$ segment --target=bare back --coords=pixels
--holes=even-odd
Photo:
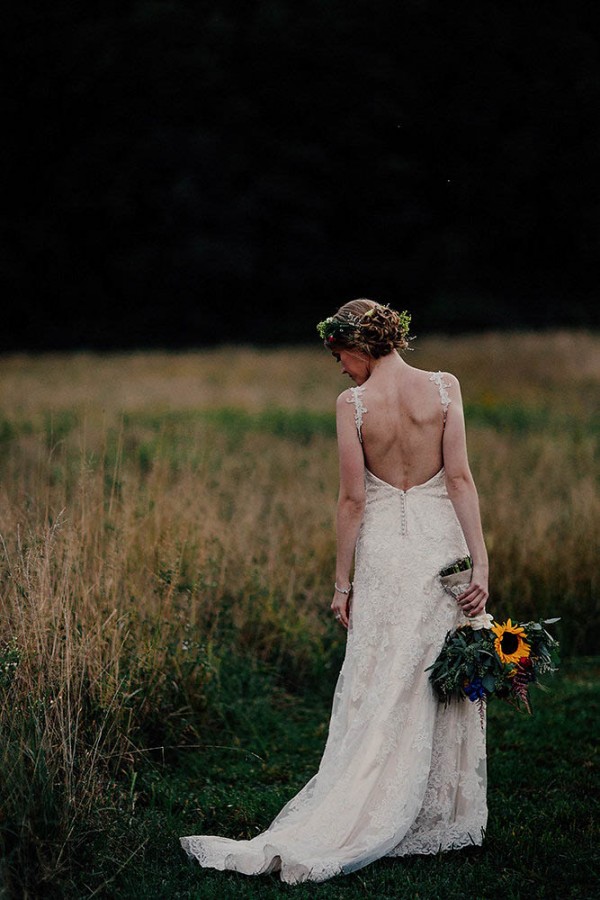
[[[375,372],[362,387],[352,388],[347,401],[354,403],[356,409],[355,420],[362,443],[366,467],[374,476],[403,491],[426,482],[439,472],[443,465],[442,445],[445,419],[449,401],[446,389],[449,385],[441,373],[429,373],[404,364],[400,367],[382,372]]]

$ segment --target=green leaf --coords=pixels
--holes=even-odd
[[[493,676],[487,673],[482,679],[483,686],[487,692],[492,693],[495,687],[495,680]]]

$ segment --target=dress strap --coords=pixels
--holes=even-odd
[[[349,389],[351,396],[347,398],[347,403],[353,403],[355,408],[355,413],[354,417],[359,439],[362,444],[362,426],[363,414],[367,412],[367,408],[363,405],[362,395],[364,392],[364,386],[356,386]]]
[[[452,402],[448,395],[448,389],[451,385],[444,381],[441,371],[439,371],[431,374],[429,380],[435,382],[438,387],[443,413],[443,423],[445,426],[449,404]]]

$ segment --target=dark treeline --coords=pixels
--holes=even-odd
[[[600,144],[600,32],[597,5],[584,0],[536,4],[506,0],[302,0],[214,0],[161,0],[31,3],[14,5],[6,24],[9,116],[1,153],[6,187],[2,212],[3,348],[203,344],[224,340],[279,341],[314,339],[314,323],[350,297],[367,296],[414,310],[414,331],[515,326],[596,325],[600,214],[597,173]]]

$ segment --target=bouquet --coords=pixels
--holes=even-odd
[[[490,614],[482,613],[447,634],[441,651],[434,663],[427,669],[434,691],[446,707],[452,699],[468,699],[478,703],[482,717],[487,699],[495,696],[531,713],[530,686],[537,683],[540,688],[539,676],[557,671],[558,661],[558,643],[544,626],[558,622],[558,618],[522,623],[514,622],[509,618],[503,623],[495,622]],[[470,558],[465,558],[440,572],[441,581],[446,590],[455,597],[465,589],[470,579]]]

